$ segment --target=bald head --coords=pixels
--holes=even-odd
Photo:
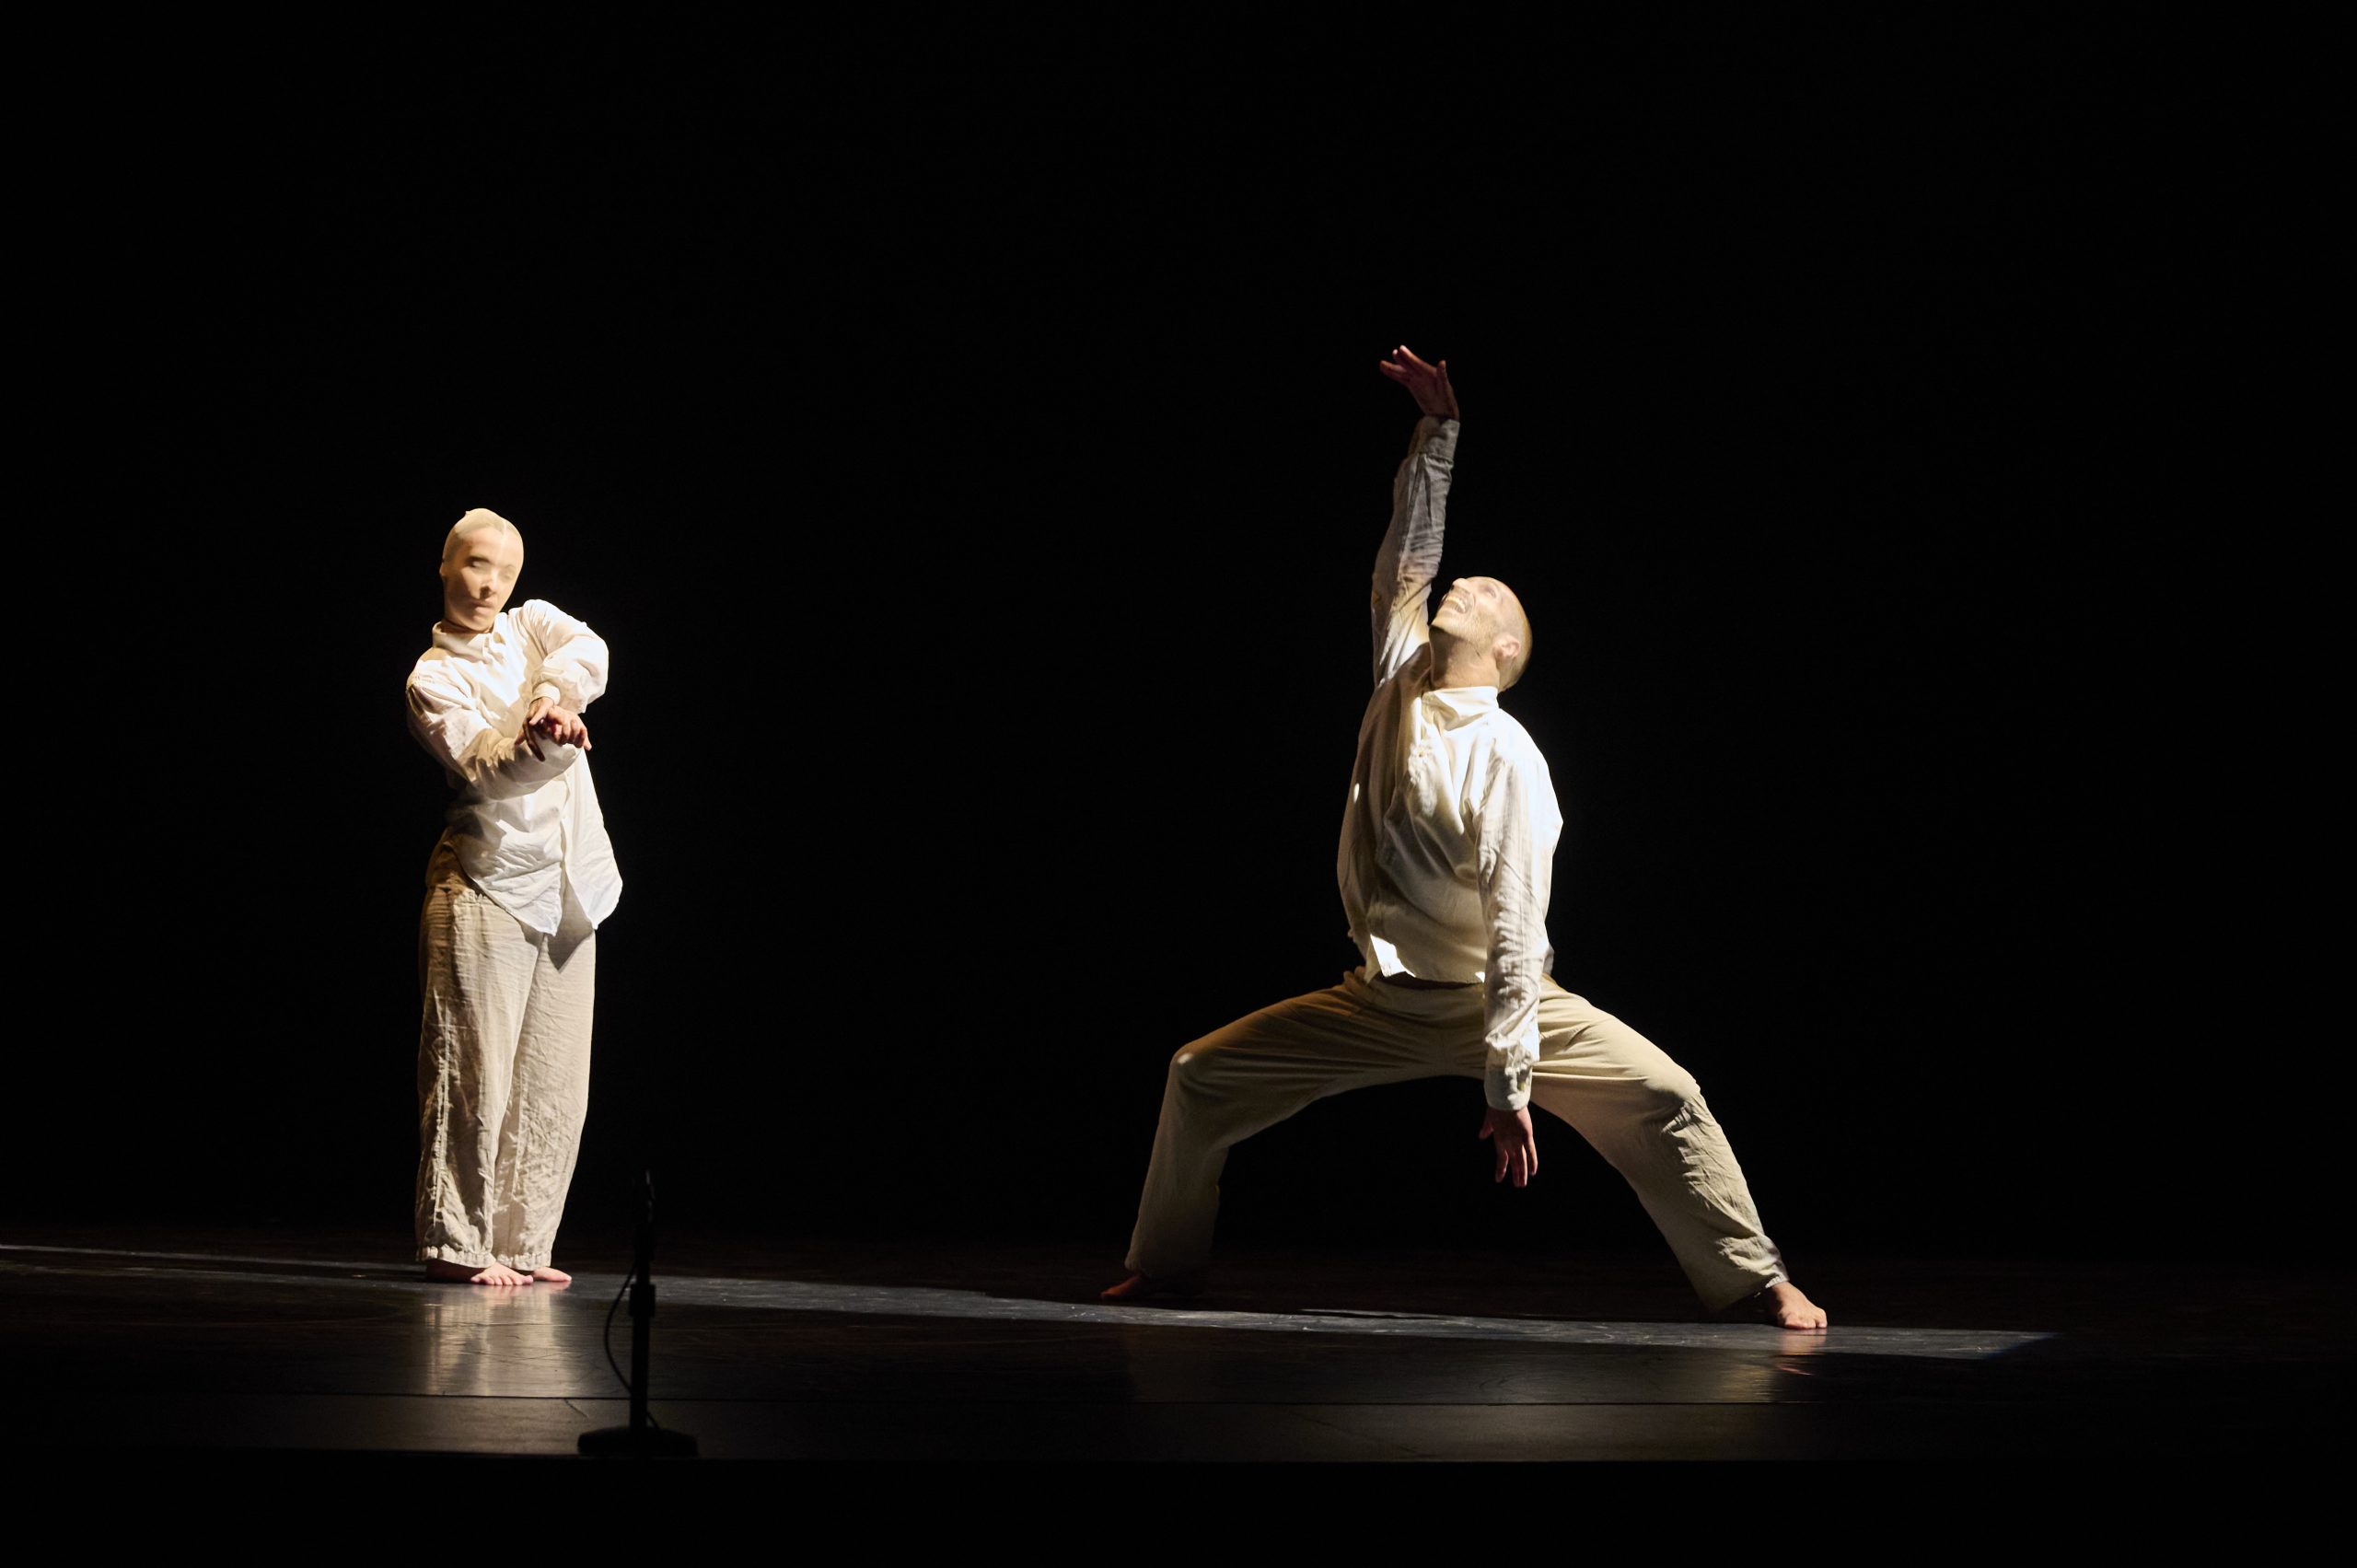
[[[1531,645],[1531,630],[1527,617],[1516,595],[1500,583],[1501,599],[1496,617],[1499,641],[1497,650],[1501,691],[1512,687],[1520,678],[1528,662]],[[1504,639],[1511,639],[1515,645],[1509,650],[1504,645]]]
[[[1517,597],[1503,583],[1489,577],[1466,577],[1454,580],[1430,624],[1441,663],[1436,668],[1443,682],[1457,685],[1494,684],[1502,691],[1518,680],[1528,660],[1531,638],[1529,622]]]

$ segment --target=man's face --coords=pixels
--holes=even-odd
[[[1519,623],[1519,606],[1509,589],[1495,579],[1484,577],[1456,578],[1431,621],[1433,626],[1455,638],[1481,648],[1492,648],[1498,637],[1514,633]]]
[[[445,590],[445,621],[454,628],[474,633],[488,631],[511,595],[524,559],[520,537],[504,528],[490,527],[477,529],[464,538],[454,556],[440,568]]]

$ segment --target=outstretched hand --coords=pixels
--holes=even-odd
[[[1408,389],[1425,415],[1450,420],[1459,419],[1457,403],[1448,378],[1446,358],[1435,366],[1418,358],[1403,344],[1377,367],[1388,377]]]
[[[1527,1109],[1507,1111],[1489,1108],[1479,1137],[1495,1139],[1496,1167],[1493,1180],[1504,1181],[1511,1169],[1515,1188],[1526,1188],[1538,1167],[1534,1129]]]

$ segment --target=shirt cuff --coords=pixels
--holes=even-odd
[[[563,694],[560,687],[552,681],[543,680],[534,690],[533,696],[536,700],[544,697],[561,705],[563,702]]]
[[[1485,1098],[1492,1109],[1507,1111],[1520,1111],[1527,1108],[1530,1098],[1531,1070],[1527,1066],[1511,1073],[1503,1068],[1489,1068],[1485,1076]]]

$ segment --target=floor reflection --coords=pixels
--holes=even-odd
[[[1777,1330],[1767,1325],[1595,1321],[1370,1312],[1346,1309],[1264,1312],[1174,1308],[1030,1300],[955,1289],[687,1277],[662,1282],[664,1300],[743,1308],[1178,1328],[1551,1343],[1757,1351],[1768,1346],[1787,1356],[1842,1353],[1980,1360],[2051,1336],[2037,1331],[1851,1327],[1818,1334]]]
[[[1543,1343],[1759,1351],[1770,1344],[1783,1359],[1841,1354],[1982,1360],[2052,1337],[2044,1331],[1838,1326],[1826,1334],[1798,1333],[1754,1324],[1633,1322],[1399,1313],[1339,1308],[1283,1312],[1157,1307],[1033,1299],[961,1289],[686,1275],[657,1279],[662,1302],[743,1310],[994,1320]],[[499,1363],[556,1355],[560,1300],[577,1351],[581,1305],[597,1302],[599,1318],[622,1282],[618,1276],[581,1273],[569,1289],[541,1285],[500,1289],[432,1282],[377,1264],[312,1260],[297,1267],[313,1283],[411,1285],[421,1293],[434,1341],[434,1382],[449,1392],[484,1392]],[[103,1272],[120,1276],[138,1262],[242,1265],[235,1273],[177,1266],[171,1272],[192,1277],[247,1278],[252,1269],[287,1269],[287,1260],[266,1258],[92,1249],[41,1249],[41,1252],[104,1259]],[[0,1253],[29,1250],[0,1244]]]

